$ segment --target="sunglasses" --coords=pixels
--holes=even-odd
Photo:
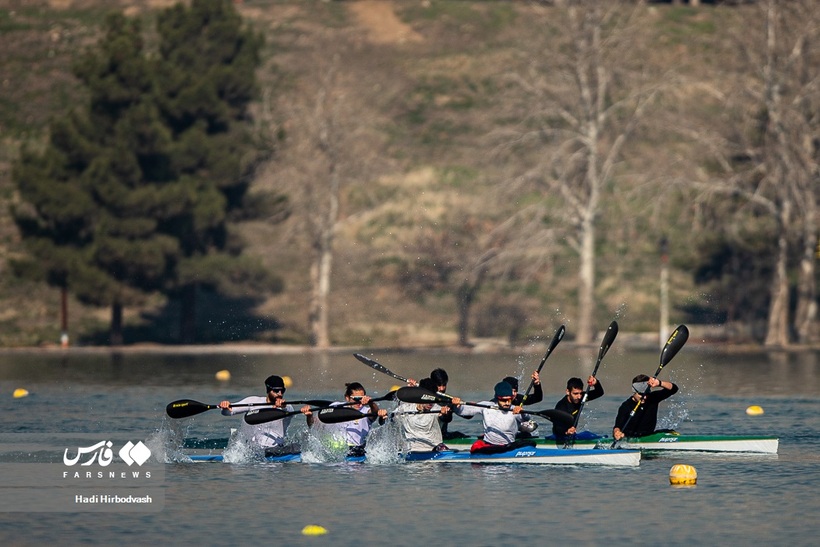
[[[281,388],[281,387],[274,388],[268,387],[268,391],[274,393],[280,393],[284,394],[285,392],[285,388]]]
[[[514,399],[511,397],[497,397],[497,401],[500,402],[510,402]]]

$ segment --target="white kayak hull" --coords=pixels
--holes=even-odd
[[[777,437],[758,436],[700,435],[684,435],[672,433],[656,433],[648,436],[623,439],[616,445],[621,448],[639,449],[645,452],[684,451],[701,452],[776,454],[779,446],[779,441]],[[572,445],[576,448],[595,446],[609,446],[614,442],[612,438],[603,437],[598,439],[584,440],[578,440]],[[547,439],[540,439],[537,446],[545,448],[550,447],[555,448],[557,444],[564,445]]]

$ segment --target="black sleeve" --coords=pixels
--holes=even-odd
[[[647,397],[647,401],[651,401],[657,403],[666,399],[678,392],[679,388],[676,384],[672,383],[672,389],[663,389],[652,391]]]
[[[526,398],[525,406],[527,406],[541,402],[543,399],[543,392],[541,384],[534,384],[533,393]]]
[[[589,392],[588,395],[587,402],[597,399],[604,395],[604,390],[602,385],[600,381],[598,381]]]
[[[622,403],[619,408],[614,427],[620,429],[623,433],[623,428],[627,421],[630,413],[635,404],[633,399],[631,398]]]
[[[562,399],[557,402],[554,408],[568,413],[574,415],[572,405],[565,396]],[[553,421],[552,430],[554,435],[560,440],[566,436],[566,432],[569,427],[564,427],[560,425]]]

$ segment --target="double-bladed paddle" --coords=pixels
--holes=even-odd
[[[246,413],[244,418],[245,422],[251,425],[257,425],[281,419],[301,413],[301,410],[293,411],[286,411],[281,409],[271,408],[264,409],[252,410]],[[323,405],[317,408],[311,408],[310,411],[320,411],[330,408],[345,408],[349,405],[356,404],[356,402],[346,403],[338,406],[330,407],[331,401],[322,401],[327,403],[327,405]],[[371,401],[376,402],[395,399],[395,391],[391,391],[384,396],[377,398],[372,398]],[[314,404],[311,402],[306,402],[303,404]]]
[[[680,325],[672,333],[665,344],[661,352],[659,366],[654,375],[655,379],[660,374],[665,365],[669,363],[685,344],[689,336],[689,329],[684,325]],[[625,433],[628,425],[637,411],[643,403],[645,397],[651,392],[651,388],[648,384],[640,399],[630,413],[621,431]],[[619,441],[615,440],[611,445],[611,448],[615,448]]]
[[[278,408],[265,408],[261,409],[256,409],[248,411],[244,416],[244,421],[250,425],[257,425],[283,419],[287,417],[296,415],[301,413],[302,410],[288,411]],[[314,407],[309,410],[313,411],[320,410],[327,407],[324,406],[320,407]]]
[[[595,377],[604,357],[614,341],[618,333],[619,329],[618,325],[616,321],[612,321],[604,335],[593,371],[591,375]],[[579,408],[575,414],[574,421],[572,427],[577,428],[582,411],[587,401],[591,386],[588,384],[581,399]],[[565,447],[571,447],[574,443],[576,434],[574,432],[570,439],[565,445]]]
[[[396,397],[400,400],[407,402],[418,404],[434,404],[445,405],[452,404],[453,397],[447,394],[438,393],[434,393],[419,387],[411,386],[399,388],[396,392]],[[523,413],[539,416],[570,428],[574,418],[568,413],[560,410],[552,409],[536,411],[527,410]],[[497,406],[471,402],[462,402],[463,405],[506,411]]]
[[[564,325],[561,325],[555,334],[550,344],[537,369],[537,372],[540,373],[548,357],[563,338],[565,334],[566,329]],[[530,392],[534,386],[534,381],[533,378],[523,396],[521,403],[519,406],[524,405]]]
[[[387,375],[406,383],[410,381],[408,378],[401,376],[393,372],[381,364],[376,361],[358,353],[354,353],[353,356],[361,362],[374,369]]]
[[[220,409],[218,405],[207,404],[189,399],[183,399],[169,403],[166,407],[166,412],[169,417],[176,419],[189,417],[214,409]],[[290,404],[305,404],[322,407],[331,405],[332,401],[322,400],[307,400],[303,401],[296,401]],[[266,402],[261,403],[250,403],[238,405],[244,407],[266,406],[271,407],[272,403]]]
[[[374,418],[378,417],[378,413],[363,413],[358,410],[342,406],[334,406],[320,409],[317,415],[319,420],[326,424],[333,424],[356,420],[363,418]],[[394,411],[390,413],[391,416],[400,415],[430,414],[433,413],[438,414],[440,410],[432,410],[428,411],[400,412]]]

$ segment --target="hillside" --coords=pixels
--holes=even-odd
[[[527,96],[515,82],[538,62],[559,54],[560,30],[550,18],[552,8],[537,3],[497,1],[363,1],[245,0],[236,7],[266,38],[264,66],[260,69],[261,95],[255,110],[257,129],[270,140],[275,155],[254,184],[290,194],[295,211],[284,224],[257,223],[243,229],[250,249],[285,279],[285,290],[254,309],[206,296],[199,308],[203,342],[254,340],[303,344],[307,337],[308,247],[303,220],[312,203],[304,192],[305,178],[321,178],[308,137],[311,100],[329,89],[337,100],[343,186],[331,299],[331,338],[339,345],[452,345],[457,338],[454,295],[439,291],[422,297],[408,295],[400,286],[406,282],[395,260],[419,250],[419,233],[464,224],[493,231],[536,198],[538,192],[526,184],[542,152],[517,145],[509,136],[527,108]],[[662,180],[686,178],[701,168],[698,145],[684,141],[671,127],[679,115],[694,125],[714,117],[716,103],[703,89],[717,95],[727,83],[719,79],[721,58],[733,48],[728,29],[746,7],[685,7],[662,5],[644,6],[640,29],[631,42],[648,71],[678,82],[661,100],[661,107],[624,153],[617,169],[617,187],[607,199],[599,219],[596,322],[603,327],[617,317],[624,331],[657,331],[659,238],[669,237],[672,260],[672,323],[690,319],[682,308],[698,308],[703,300],[683,266],[689,260],[691,211],[679,193]],[[109,0],[9,0],[0,9],[0,47],[5,53],[0,69],[3,92],[0,102],[0,197],[8,203],[14,199],[9,167],[21,143],[35,143],[44,138],[49,118],[82,100],[82,92],[69,72],[72,55],[94,42]],[[519,247],[497,264],[492,283],[484,284],[472,313],[473,336],[523,341],[550,336],[558,324],[567,323],[570,338],[577,305],[577,259],[562,225],[546,230],[540,243]],[[47,345],[59,339],[59,294],[54,290],[11,279],[4,264],[0,295],[4,303],[0,345]],[[157,299],[156,307],[126,311],[126,342],[168,342],[174,337],[174,308]],[[109,311],[85,308],[70,301],[71,339],[86,344],[104,342]],[[22,251],[5,207],[0,218],[3,261]],[[126,13],[150,19],[151,9],[168,5],[168,1],[120,1]],[[519,220],[517,236],[532,231],[532,225]]]

